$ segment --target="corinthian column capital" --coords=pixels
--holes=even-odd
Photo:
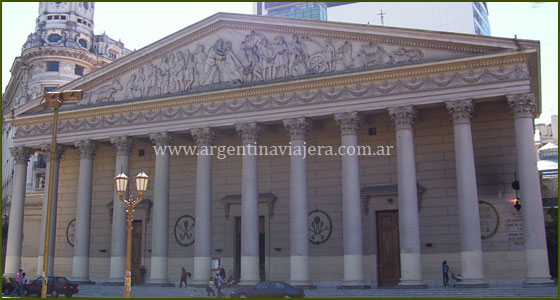
[[[54,160],[57,161],[59,161],[62,157],[66,148],[64,145],[58,144],[56,146],[55,152],[55,156]],[[40,145],[41,149],[45,152],[45,155],[47,159],[47,161],[51,161],[51,144],[42,144]]]
[[[283,120],[283,123],[289,134],[291,140],[305,140],[306,138],[307,131],[309,128],[309,124],[305,118],[290,118],[292,119],[287,119]]]
[[[534,93],[523,93],[521,94],[507,95],[507,102],[511,113],[513,114],[514,118],[534,118],[536,104],[535,101],[535,97]]]
[[[130,156],[130,154],[133,148],[134,144],[133,139],[127,136],[123,136],[119,137],[115,137],[111,138],[111,143],[113,146],[117,151],[117,155],[122,156]]]
[[[14,158],[16,164],[23,164],[27,165],[27,164],[29,160],[30,156],[34,151],[33,149],[21,146],[17,147],[11,147],[10,150],[11,154]]]
[[[261,131],[260,127],[257,123],[253,122],[251,123],[236,124],[236,129],[238,133],[242,138],[243,144],[252,144],[257,143],[259,135],[260,135]]]
[[[411,129],[415,121],[416,115],[416,111],[412,105],[408,105],[410,106],[389,107],[388,112],[391,118],[394,122],[395,126],[397,130],[406,129]]]
[[[191,129],[191,136],[192,134],[194,140],[198,147],[207,146],[212,146],[214,143],[216,139],[216,134],[214,130],[211,128],[208,127],[204,128],[199,128]]]
[[[150,139],[154,145],[162,147],[165,146],[169,146],[173,145],[173,136],[168,132],[158,132],[160,133],[156,133],[150,134]]]
[[[356,135],[360,125],[361,121],[357,111],[350,111],[352,112],[335,113],[334,116],[335,121],[337,124],[342,135]]]
[[[473,112],[474,112],[473,104],[471,99],[466,100],[452,101],[446,102],[446,107],[455,125],[456,124],[470,124]]]
[[[77,141],[75,142],[75,146],[80,152],[80,157],[83,158],[91,158],[95,155],[96,149],[97,146],[95,141],[89,140],[80,140],[82,141]]]

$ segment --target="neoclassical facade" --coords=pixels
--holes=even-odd
[[[192,271],[194,283],[204,283],[218,264],[243,284],[253,284],[262,279],[284,280],[303,286],[330,284],[353,288],[400,285],[417,288],[440,282],[442,260],[447,260],[453,272],[462,276],[464,285],[477,286],[500,283],[525,284],[550,283],[540,188],[533,137],[533,119],[540,111],[539,42],[385,27],[219,13],[201,21],[69,83],[58,90],[84,89],[84,100],[61,111],[58,138],[60,153],[46,161],[57,169],[51,246],[50,271],[82,281],[123,283],[126,245],[125,210],[115,190],[113,177],[120,172],[132,176],[144,170],[151,178],[143,203],[136,209],[133,239],[133,280],[162,285],[177,282],[181,265]],[[10,121],[16,128],[13,151],[15,168],[6,264],[6,274],[16,273],[18,268],[37,269],[41,215],[25,198],[26,164],[30,154],[50,143],[52,112],[42,109],[38,100],[17,110]],[[285,145],[291,148],[328,146],[347,149],[360,146],[382,147],[384,155],[302,155],[265,155],[249,152],[250,147]],[[224,159],[206,151],[214,146],[231,146],[248,150],[244,155],[229,155]],[[194,154],[157,152],[159,146],[199,146]],[[509,200],[515,198],[514,172],[521,183],[521,211],[517,211]],[[145,279],[140,276],[142,266],[146,271]]]

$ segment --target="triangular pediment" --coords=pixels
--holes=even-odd
[[[538,44],[529,41],[525,42],[471,35],[330,22],[324,22],[257,16],[219,13],[162,39],[60,88],[65,89],[84,89],[84,98],[77,106],[65,108],[71,110],[150,100],[172,96],[201,93],[222,89],[229,89],[283,82],[293,79],[304,79],[342,74],[477,56],[520,49],[520,43],[526,48],[537,48]],[[35,105],[27,113],[37,113],[41,108]]]

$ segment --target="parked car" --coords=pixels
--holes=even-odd
[[[5,295],[9,295],[15,287],[15,279],[10,278],[9,281],[10,281],[9,283],[6,277],[2,277],[2,293]]]
[[[67,298],[72,297],[73,294],[77,294],[79,291],[79,284],[70,281],[64,277],[49,277],[47,284],[47,294],[49,294],[53,297],[59,297],[61,294],[66,296]],[[25,288],[28,295],[32,294],[41,295],[42,283],[42,275],[34,280],[28,283]]]
[[[242,287],[233,290],[230,294],[230,298],[301,298],[305,297],[304,292],[302,288],[296,288],[285,282],[277,281],[263,281],[254,286]]]

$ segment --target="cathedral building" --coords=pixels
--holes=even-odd
[[[460,272],[463,286],[478,287],[500,284],[550,284],[539,175],[536,166],[533,120],[540,112],[539,42],[476,35],[262,16],[218,13],[99,68],[86,57],[98,55],[97,64],[110,52],[98,38],[84,39],[91,20],[84,17],[71,34],[57,31],[61,41],[76,42],[77,48],[67,47],[83,58],[84,74],[60,86],[56,90],[84,90],[83,101],[61,108],[56,156],[46,158],[47,168],[54,163],[53,218],[50,265],[53,274],[99,284],[123,284],[127,236],[125,210],[115,189],[114,177],[122,172],[131,178],[144,171],[151,180],[134,215],[132,242],[132,281],[166,286],[178,282],[182,265],[193,273],[194,284],[205,284],[212,271],[221,266],[244,286],[263,279],[282,280],[306,287],[329,285],[350,288],[440,285],[442,261],[446,260],[456,274]],[[6,117],[14,131],[12,151],[14,166],[5,274],[12,275],[22,266],[31,275],[42,259],[41,201],[26,197],[25,186],[30,155],[49,148],[52,130],[52,111],[40,106],[41,97],[31,97]],[[515,208],[514,173],[520,184],[518,199],[523,207]],[[81,38],[96,52],[80,49]],[[133,183],[126,195],[138,196]],[[40,61],[46,69],[51,57]],[[273,151],[286,146],[291,152]],[[32,46],[21,55],[36,51]]]

